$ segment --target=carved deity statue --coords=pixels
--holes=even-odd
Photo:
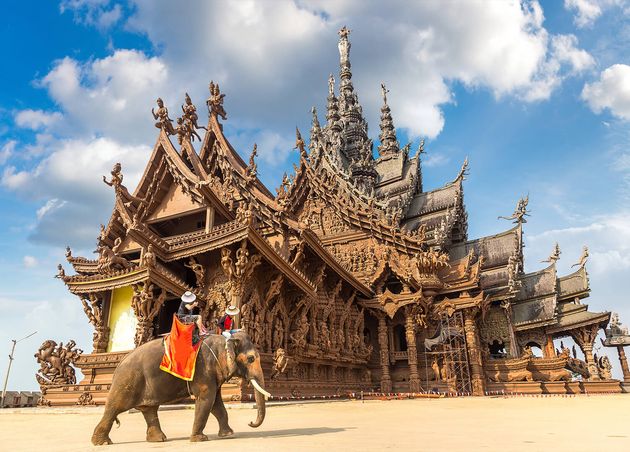
[[[162,129],[169,135],[175,135],[176,132],[173,127],[172,120],[169,116],[168,109],[164,105],[164,101],[159,97],[156,101],[158,108],[156,112],[152,107],[151,111],[154,118],[157,122],[155,123],[155,127]]]
[[[287,367],[289,363],[289,359],[287,356],[286,351],[282,348],[278,348],[274,353],[273,361],[273,365],[271,377],[272,380],[277,379],[281,374],[285,372]]]
[[[142,254],[141,265],[147,267],[155,266],[156,262],[157,262],[156,257],[153,246],[152,244],[149,244],[147,248],[144,250]]]
[[[305,311],[298,320],[297,323],[296,330],[290,334],[290,340],[293,347],[301,351],[306,345],[306,338],[310,325]]]
[[[182,106],[183,115],[185,122],[187,122],[192,126],[192,130],[200,129],[208,130],[204,127],[198,125],[198,119],[197,110],[195,106],[192,102],[190,96],[185,92],[185,102]]]
[[[64,281],[68,278],[65,273],[65,271],[62,265],[63,264],[58,264],[57,269],[58,269],[58,273],[53,277],[56,278],[60,279],[63,281]]]
[[[82,350],[75,347],[76,345],[75,341],[70,340],[64,348],[63,343],[57,344],[54,340],[46,340],[40,347],[36,354],[34,355],[41,367],[35,376],[41,387],[57,384],[76,384],[75,370],[72,366],[83,352]]]
[[[103,182],[107,185],[114,188],[117,197],[121,197],[124,204],[128,207],[134,202],[137,202],[146,205],[148,204],[146,200],[132,195],[122,183],[123,179],[122,168],[121,163],[117,162],[110,173],[111,177],[110,181],[107,180],[106,176],[103,176]],[[101,242],[104,238],[105,233],[104,226],[101,230]]]
[[[225,94],[221,93],[217,82],[216,86],[212,80],[209,85],[210,96],[206,102],[208,107],[208,111],[210,115],[218,116],[225,120],[227,119],[227,115],[224,109],[223,105]]]
[[[350,34],[350,30],[345,26],[338,31],[340,38],[338,46],[340,55],[340,63],[342,66],[349,65],[349,55],[351,44],[348,39],[348,35]]]
[[[184,264],[185,267],[190,268],[194,272],[196,279],[196,285],[200,288],[204,287],[204,283],[205,271],[203,265],[199,264],[194,257],[190,257],[188,264]]]

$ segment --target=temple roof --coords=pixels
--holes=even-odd
[[[558,280],[559,284],[559,296],[561,300],[569,300],[576,297],[581,298],[587,297],[590,289],[587,272],[584,266],[573,273],[559,278]]]
[[[588,305],[571,303],[563,303],[558,306],[557,321],[553,326],[546,328],[549,333],[561,332],[585,326],[596,324],[603,328],[609,323],[611,312],[594,313],[588,311]]]

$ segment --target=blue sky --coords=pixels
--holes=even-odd
[[[33,353],[45,338],[64,342],[73,337],[87,352],[91,350],[91,331],[79,302],[53,276],[67,243],[79,256],[92,253],[99,223],[107,221],[113,205],[113,192],[100,181],[116,161],[122,161],[127,187],[134,188],[157,136],[150,111],[159,95],[174,114],[188,92],[202,113],[209,80],[218,81],[226,95],[226,135],[245,158],[256,141],[259,151],[259,175],[272,190],[297,158],[293,145],[296,124],[307,137],[313,104],[324,121],[328,74],[338,72],[337,29],[347,24],[351,31],[353,80],[370,126],[370,135],[377,140],[381,80],[390,88],[389,102],[401,142],[427,140],[423,171],[425,189],[436,188],[453,179],[467,155],[471,165],[465,188],[470,238],[496,233],[511,226],[496,216],[511,214],[518,197],[529,193],[532,214],[525,228],[527,271],[539,270],[557,240],[561,247],[560,274],[567,273],[586,243],[590,248],[591,311],[616,310],[626,322],[630,319],[630,305],[624,283],[630,270],[630,71],[628,5],[622,0],[571,0],[548,2],[393,2],[385,9],[380,3],[358,1],[190,2],[183,6],[175,2],[140,0],[120,4],[106,0],[71,0],[59,2],[9,2],[0,27],[0,40],[7,67],[0,74],[0,206],[0,348],[36,329],[40,333],[19,345],[9,387],[36,388]]]

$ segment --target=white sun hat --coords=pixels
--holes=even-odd
[[[195,301],[196,299],[196,295],[189,291],[187,291],[181,296],[181,300],[187,303],[190,303]]]
[[[239,314],[240,312],[239,308],[235,306],[232,305],[227,308],[225,312],[226,312],[227,315],[234,316]]]

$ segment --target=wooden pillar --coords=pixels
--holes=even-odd
[[[598,325],[590,325],[571,331],[573,337],[580,347],[584,355],[588,368],[589,372],[591,375],[589,380],[599,380],[599,373],[593,355],[593,344],[596,338],[599,329]]]
[[[624,382],[629,383],[630,383],[630,370],[628,366],[628,364],[623,345],[618,345],[617,348],[620,363],[623,375]]]
[[[475,318],[476,318],[476,310],[472,309],[469,309],[464,312],[465,316],[464,327],[465,332],[469,363],[471,372],[472,391],[474,396],[483,396],[485,393],[485,382],[483,370],[480,341]]]
[[[213,228],[214,224],[215,210],[213,207],[210,206],[206,208],[206,213],[205,232],[208,233]]]
[[[544,358],[552,358],[556,356],[554,344],[552,335],[548,334],[546,337],[546,342],[545,347],[543,351],[544,355]]]
[[[415,325],[413,311],[411,308],[407,308],[405,312],[406,317],[405,320],[405,325],[407,346],[407,350],[409,370],[409,376],[410,392],[414,393],[420,391],[420,384],[418,372],[417,353],[416,338]]]
[[[378,328],[378,338],[380,350],[380,359],[382,371],[381,380],[381,392],[388,393],[392,391],[392,384],[390,375],[389,362],[388,332],[388,330],[384,315],[380,315],[378,321],[379,321]]]

